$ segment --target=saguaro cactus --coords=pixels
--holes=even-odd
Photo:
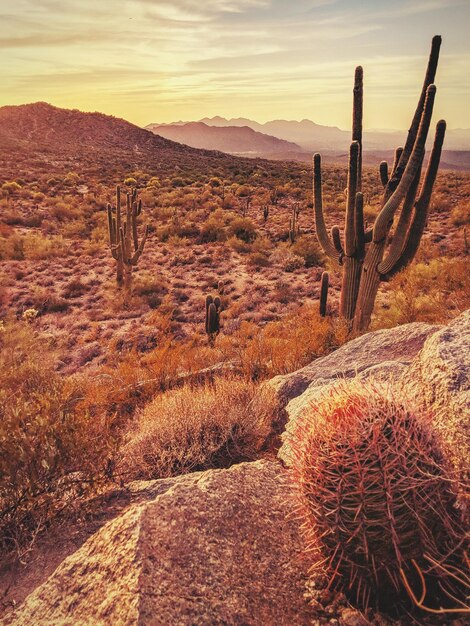
[[[143,236],[139,244],[138,234],[137,219],[141,214],[142,208],[142,202],[137,197],[137,190],[135,189],[126,195],[126,218],[123,223],[122,216],[121,189],[117,185],[116,194],[116,206],[113,208],[109,203],[107,208],[108,216],[108,227],[111,253],[116,262],[116,279],[119,286],[123,284],[126,290],[130,290],[132,282],[132,272],[133,268],[137,263],[143,251],[148,235],[148,224],[144,229]]]
[[[220,332],[220,322],[221,300],[217,295],[214,299],[211,295],[207,295],[205,302],[205,330],[211,344],[213,343],[215,336]]]
[[[329,283],[329,275],[326,271],[322,273],[321,279],[320,294],[320,300],[319,311],[321,317],[325,317],[327,312],[327,303]]]
[[[437,35],[433,40],[423,87],[404,148],[398,148],[395,154],[395,161],[390,174],[386,163],[382,162],[379,169],[384,192],[381,210],[371,230],[364,230],[362,183],[362,136],[363,72],[361,67],[355,69],[352,143],[350,149],[346,214],[343,247],[339,228],[334,226],[329,237],[325,224],[322,201],[321,158],[319,154],[314,154],[314,206],[316,233],[321,246],[328,257],[343,267],[340,314],[352,323],[355,330],[365,330],[369,324],[380,282],[388,280],[412,260],[418,248],[426,222],[433,186],[436,178],[446,127],[444,120],[438,122],[432,151],[425,176],[418,196],[426,141],[431,119],[436,89],[433,83],[437,67],[441,38]],[[387,244],[396,213],[401,205],[401,210],[388,251]]]

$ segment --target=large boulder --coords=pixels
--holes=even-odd
[[[467,310],[448,325],[432,335],[425,343],[422,350],[403,376],[403,385],[408,395],[416,399],[432,412],[437,427],[454,450],[460,459],[470,459],[470,310]]]
[[[346,344],[336,351],[289,375],[275,378],[271,382],[275,387],[281,404],[287,402],[285,409],[287,416],[279,456],[285,464],[290,465],[292,452],[291,439],[292,433],[308,416],[311,405],[320,401],[323,395],[331,393],[341,380],[353,377],[383,381],[394,388],[415,406],[431,411],[436,426],[455,452],[456,462],[470,458],[470,311],[466,311],[445,327],[418,323],[407,324],[393,329],[368,333]]]
[[[441,328],[439,326],[416,322],[391,329],[384,329],[365,334],[347,343],[337,350],[327,356],[320,358],[303,368],[290,374],[277,376],[268,383],[276,390],[280,403],[285,405],[292,399],[301,395],[312,383],[316,386],[338,378],[349,378],[368,369],[386,362],[397,362],[403,364],[409,364],[422,347],[426,339]]]
[[[371,332],[354,339],[332,353],[313,362],[307,366],[290,374],[276,377],[268,383],[277,393],[279,405],[285,409],[284,424],[284,431],[281,437],[283,443],[279,450],[279,457],[285,464],[290,465],[292,452],[291,435],[303,419],[308,417],[308,412],[311,404],[320,401],[322,395],[331,393],[336,385],[345,379],[355,377],[363,379],[373,378],[391,383],[400,381],[413,359],[419,352],[428,338],[442,327],[423,323],[412,323],[391,329],[387,329]]]
[[[312,624],[312,610],[304,597],[308,566],[301,556],[302,549],[298,523],[292,516],[291,495],[285,473],[278,462],[269,461],[239,464],[228,470],[214,470],[150,484],[156,495],[147,502],[134,506],[99,530],[75,553],[66,559],[47,580],[29,596],[21,607],[3,622],[16,626],[112,625],[279,624]]]

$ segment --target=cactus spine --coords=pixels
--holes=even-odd
[[[121,188],[117,185],[116,194],[116,205],[114,209],[109,203],[107,208],[109,237],[111,253],[116,262],[116,279],[119,286],[123,284],[126,290],[130,290],[132,282],[132,269],[136,265],[143,251],[148,235],[148,225],[145,226],[143,236],[139,244],[137,218],[141,215],[142,203],[137,197],[136,189],[126,195],[126,218],[123,224],[122,215]]]
[[[446,127],[445,122],[441,120],[437,125],[434,143],[427,170],[418,195],[426,141],[431,119],[436,89],[433,84],[438,61],[441,38],[437,35],[433,40],[423,87],[404,148],[398,148],[395,154],[395,161],[390,174],[386,162],[381,163],[379,170],[384,192],[381,210],[371,230],[364,230],[362,183],[362,138],[363,72],[361,67],[356,68],[353,97],[353,122],[352,143],[350,148],[346,214],[343,246],[338,226],[333,227],[330,238],[327,231],[323,213],[321,159],[319,154],[314,154],[314,209],[316,234],[325,254],[343,267],[340,313],[358,332],[368,328],[380,282],[388,280],[413,259],[419,245],[426,222],[433,186],[436,178]],[[389,233],[394,221],[394,217],[401,205],[401,210],[390,247],[386,250]]]

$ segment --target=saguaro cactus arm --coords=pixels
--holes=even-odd
[[[358,173],[358,166],[360,155],[360,144],[356,141],[352,141],[350,148],[348,182],[348,191],[345,228],[344,238],[345,242],[344,249],[346,256],[350,257],[354,255],[356,251],[355,214],[355,208],[356,194],[358,187],[359,180]]]
[[[313,182],[313,189],[314,211],[316,233],[319,242],[325,254],[332,260],[339,263],[339,253],[333,242],[330,238],[328,234],[324,218],[323,208],[322,189],[321,155],[316,153],[313,158],[314,173]]]
[[[384,188],[386,187],[389,179],[388,165],[387,161],[382,161],[379,166],[379,171],[381,182]]]
[[[366,235],[364,231],[363,206],[363,196],[362,192],[357,192],[355,202],[355,211],[354,215],[355,219],[355,242],[356,256],[360,259],[364,258],[365,249],[365,245]]]
[[[390,249],[386,259],[379,265],[378,270],[386,281],[409,264],[414,257],[419,246],[427,219],[429,206],[433,188],[436,178],[441,155],[446,128],[446,121],[440,120],[437,124],[435,138],[432,151],[419,197],[414,206],[414,214],[406,233],[406,237],[401,242],[401,248]]]
[[[342,262],[342,258],[344,255],[344,250],[341,241],[340,228],[336,225],[332,227],[331,232],[332,240],[335,247],[335,248],[339,254],[339,260],[340,264]]]
[[[376,219],[373,231],[373,243],[382,242],[387,235],[393,220],[394,215],[409,189],[422,163],[424,155],[426,141],[431,119],[436,91],[435,85],[430,85],[427,90],[427,95],[417,136],[412,152],[402,176],[396,188],[383,207]],[[400,161],[400,163],[403,158],[403,154]]]
[[[321,318],[326,316],[327,308],[328,291],[329,283],[329,275],[326,271],[322,273],[321,279],[320,292],[320,299],[319,310]]]
[[[427,95],[427,90],[430,85],[434,83],[439,57],[439,54],[442,38],[439,36],[434,36],[432,40],[431,49],[423,85],[418,102],[408,133],[404,148],[400,154],[399,160],[394,169],[386,187],[384,195],[384,204],[396,189],[404,172],[413,149],[422,117],[422,115]]]
[[[359,65],[355,70],[353,93],[353,111],[352,134],[352,141],[359,143],[359,151],[357,163],[357,190],[361,192],[362,186],[362,131],[363,109],[363,68]]]

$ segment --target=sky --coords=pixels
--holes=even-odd
[[[436,82],[438,88],[435,115],[446,119],[450,128],[470,128],[470,0],[51,0],[0,0],[1,105],[46,101],[57,106],[112,114],[138,124],[199,119],[206,116],[247,117],[262,122],[274,119],[313,119],[316,123],[350,128],[353,73],[356,65],[364,66],[364,125],[371,129],[407,129],[421,87],[432,35],[442,35],[441,57]]]

